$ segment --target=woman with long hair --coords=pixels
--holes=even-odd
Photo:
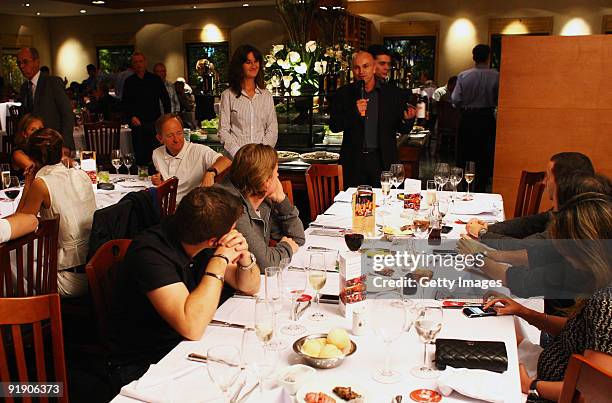
[[[494,307],[499,314],[511,314],[522,318],[532,325],[556,337],[543,349],[538,358],[536,377],[530,377],[521,363],[520,370],[522,392],[528,393],[528,402],[557,401],[561,392],[566,368],[572,354],[582,354],[590,361],[601,367],[612,368],[612,339],[610,335],[612,322],[612,197],[599,193],[589,192],[574,196],[561,207],[554,218],[551,228],[551,233],[555,247],[577,270],[587,271],[592,279],[589,285],[593,293],[587,298],[581,296],[566,317],[548,315],[528,308],[510,299],[500,298],[488,302],[484,308]]]
[[[34,167],[34,163],[25,152],[26,143],[29,136],[36,131],[44,127],[44,123],[42,117],[32,114],[25,114],[19,121],[16,129],[15,144],[12,153],[12,161],[13,167],[18,169],[23,172]]]
[[[241,45],[235,51],[229,64],[229,88],[221,94],[218,135],[221,142],[227,154],[232,158],[243,145],[251,143],[261,143],[275,147],[278,135],[278,127],[273,98],[270,92],[265,89],[263,69],[263,57],[260,51],[251,45]]]
[[[58,270],[57,277],[59,294],[63,297],[82,296],[87,293],[87,277],[84,269],[93,217],[96,207],[95,197],[90,178],[83,170],[68,168],[62,162],[63,137],[53,129],[46,128],[38,130],[28,137],[26,147],[27,154],[35,164],[31,174],[26,175],[26,182],[17,212],[35,215],[39,213],[42,218],[51,218],[58,214],[60,218],[58,241]]]

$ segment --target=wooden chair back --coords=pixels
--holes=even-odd
[[[407,146],[399,146],[398,149],[398,156],[400,163],[404,165],[404,174],[406,178],[418,179],[419,175],[419,170],[420,154],[421,150],[419,147]]]
[[[534,172],[522,171],[518,191],[515,207],[514,217],[521,217],[536,214],[539,210],[542,196],[545,187],[542,182],[545,176],[545,172]]]
[[[282,180],[281,183],[284,192],[287,196],[287,197],[293,206],[294,203],[292,185],[291,181],[287,180]]]
[[[583,355],[573,354],[570,358],[566,371],[560,398],[558,403],[580,403],[584,402],[593,403],[610,401],[610,392],[612,389],[612,369],[608,368],[600,367],[590,362]]]
[[[107,242],[99,248],[86,265],[86,270],[89,286],[89,291],[92,298],[100,340],[105,343],[108,328],[108,310],[111,306],[112,302],[112,297],[118,268],[124,257],[131,242],[129,239],[115,239]]]
[[[57,269],[58,247],[59,215],[54,218],[46,220],[40,220],[38,229],[34,232],[0,245],[0,297],[21,297],[57,293]],[[11,261],[11,252],[14,252],[15,260],[15,272],[13,272]]]
[[[28,382],[59,382],[63,384],[63,396],[57,399],[61,402],[68,402],[67,375],[64,352],[63,335],[60,307],[60,299],[58,294],[21,298],[0,298],[0,382]],[[44,334],[50,333],[51,355],[45,352]],[[7,403],[15,400],[11,397],[5,397]],[[39,398],[38,401],[47,402],[49,398]],[[25,398],[21,401],[30,402],[32,398]],[[47,372],[53,367],[53,375]],[[33,350],[34,355],[27,354]]]
[[[84,123],[84,133],[87,150],[96,151],[96,158],[98,162],[109,165],[110,163],[112,149],[120,149],[120,131],[121,123],[116,121],[103,121],[105,122],[91,123]]]
[[[311,220],[314,221],[318,215],[323,213],[333,202],[334,197],[344,188],[342,165],[336,164],[311,164],[306,173],[306,183],[310,206]]]
[[[1,148],[0,151],[11,155],[14,146],[16,133],[17,128],[20,117],[20,112],[19,107],[13,105],[8,107],[8,112],[6,118],[6,127],[2,128],[6,133],[6,135],[2,136],[2,140],[0,144]]]
[[[156,195],[157,199],[157,203],[160,209],[160,219],[167,216],[173,215],[175,211],[176,207],[176,200],[178,184],[178,177],[171,177],[158,186]]]

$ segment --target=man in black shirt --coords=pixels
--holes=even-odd
[[[135,73],[125,80],[122,99],[123,107],[130,119],[130,125],[132,129],[132,136],[135,155],[137,165],[149,165],[152,160],[152,152],[159,144],[155,136],[154,122],[161,116],[160,101],[166,114],[171,112],[170,98],[163,82],[158,76],[146,70],[146,59],[143,53],[137,52],[132,55],[132,66]]]
[[[242,204],[239,199],[223,189],[212,188],[196,188],[183,198],[174,216],[142,233],[133,240],[117,273],[112,305],[109,316],[109,333],[111,376],[114,386],[118,388],[141,376],[151,364],[157,362],[183,339],[199,340],[215,314],[225,282],[233,288],[247,294],[253,294],[258,291],[260,282],[259,269],[244,237],[234,229],[236,221],[242,213]]]

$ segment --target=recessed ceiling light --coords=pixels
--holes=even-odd
[[[139,8],[139,12],[141,12],[141,13],[145,11],[142,7],[140,10]]]
[[[30,7],[30,3],[24,3],[23,5],[26,7]]]
[[[40,12],[36,12],[36,15],[39,16],[40,16],[41,13]]]
[[[92,3],[93,4],[98,5],[102,5],[106,3],[106,1],[102,0],[93,0]]]
[[[249,3],[245,3],[244,2],[243,7],[249,7]]]
[[[88,10],[82,9],[80,11],[81,14],[85,14],[87,11]]]

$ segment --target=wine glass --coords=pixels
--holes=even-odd
[[[267,299],[257,298],[255,302],[255,325],[254,327],[256,335],[262,343],[266,345],[270,343],[274,334],[274,311],[270,303]]]
[[[2,180],[3,189],[5,189],[9,187],[10,181],[10,165],[8,164],[0,164],[0,168]]]
[[[344,234],[344,239],[347,246],[349,250],[353,252],[357,252],[360,248],[364,240],[364,235],[360,233],[349,231]]]
[[[427,345],[433,342],[442,328],[443,320],[443,311],[441,307],[429,306],[419,306],[417,312],[414,324],[417,333],[424,344],[424,360],[422,366],[413,368],[411,372],[415,377],[423,379],[431,379],[439,376],[439,371],[429,366],[427,360]]]
[[[384,209],[385,210],[387,203],[388,197],[390,193],[392,181],[394,177],[394,175],[389,171],[383,171],[380,178],[383,197],[383,211]],[[388,213],[384,211],[382,213],[383,215]]]
[[[390,169],[390,171],[393,175],[394,179],[394,183],[391,184],[395,186],[395,188],[399,188],[402,184],[404,180],[404,168],[403,164],[391,164]]]
[[[4,193],[12,202],[12,207],[13,211],[15,210],[14,201],[16,199],[20,192],[19,183],[19,178],[16,176],[9,176],[8,186],[7,184],[5,187]]]
[[[414,229],[414,234],[415,238],[420,239],[427,239],[432,228],[431,217],[429,211],[416,211],[413,221]]]
[[[434,173],[434,179],[438,186],[440,191],[442,191],[445,185],[449,181],[450,171],[448,163],[437,163]]]
[[[302,334],[306,331],[305,327],[297,323],[297,310],[299,306],[298,300],[304,292],[306,287],[306,273],[304,268],[297,268],[292,269],[291,276],[284,274],[288,274],[285,269],[283,272],[283,280],[282,278],[283,288],[291,303],[290,307],[291,311],[290,312],[292,323],[281,328],[281,332],[288,335],[295,336]]]
[[[282,309],[283,304],[282,295],[282,268],[277,266],[264,268],[265,288],[265,297],[272,309],[274,314],[274,333],[277,337],[276,327],[278,315]],[[273,340],[268,345],[268,347],[274,350],[281,350],[287,347],[287,343],[282,340]]]
[[[119,175],[119,168],[120,168],[122,164],[122,160],[121,151],[117,149],[115,149],[111,151],[111,163],[115,169],[116,170],[116,174]]]
[[[448,197],[442,197],[437,200],[438,202],[439,211],[440,215],[440,220],[441,224],[444,224],[444,219],[448,212],[450,204],[450,201]]]
[[[465,180],[467,183],[467,193],[464,199],[465,200],[473,200],[473,196],[470,193],[470,185],[473,180],[474,182],[476,172],[475,171],[475,162],[471,161],[467,161],[464,173]]]
[[[256,332],[251,328],[245,328],[242,339],[241,346],[241,362],[244,368],[252,372],[258,378],[260,392],[263,393],[263,388],[264,380],[269,379],[274,372],[278,362],[278,352],[270,348],[270,345],[265,345],[259,341]]]
[[[73,162],[73,168],[78,169],[80,169],[80,166],[81,154],[80,150],[73,150],[75,151],[71,151],[71,158]]]
[[[400,337],[405,327],[406,315],[406,311],[401,301],[401,295],[396,292],[384,292],[377,295],[372,302],[373,327],[376,335],[382,340],[386,348],[384,367],[380,369],[376,369],[373,374],[373,379],[378,382],[386,384],[390,384],[399,382],[401,374],[391,368],[390,362],[391,358],[391,344]]]
[[[123,163],[126,167],[128,171],[128,175],[130,175],[130,169],[131,167],[134,163],[134,155],[131,153],[128,153],[124,154],[122,159],[123,161]]]
[[[230,401],[229,390],[237,379],[241,372],[241,358],[240,351],[236,346],[222,345],[209,348],[207,352],[207,368],[209,376],[221,391],[228,402]]]
[[[454,194],[453,196],[453,200],[456,199],[457,193],[457,188],[460,182],[462,181],[463,177],[463,169],[458,167],[453,167],[451,171],[450,180],[452,187],[453,185],[453,190]]]
[[[427,180],[426,186],[425,203],[428,207],[432,207],[435,202],[437,198],[437,189],[439,184],[434,181],[436,180]]]
[[[327,279],[327,275],[325,267],[325,256],[320,253],[313,253],[310,257],[310,261],[308,269],[308,281],[310,285],[316,292],[315,297],[316,311],[311,315],[310,319],[316,321],[321,321],[327,318],[320,308],[320,291],[325,285]]]

